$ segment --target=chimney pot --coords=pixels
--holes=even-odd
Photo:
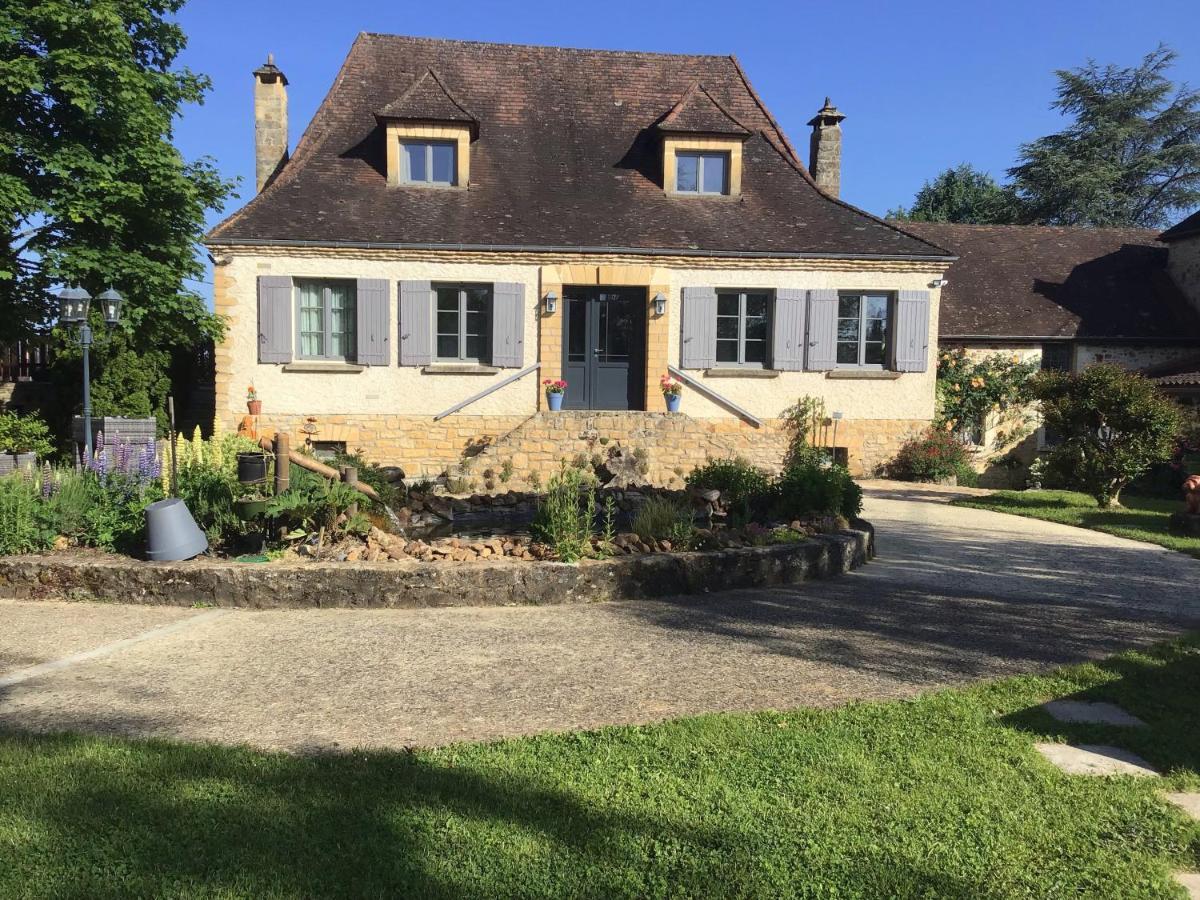
[[[275,65],[273,53],[268,53],[266,63],[254,71],[255,83],[254,101],[256,156],[256,179],[257,191],[261,192],[288,159],[287,77]]]
[[[830,98],[826,96],[824,105],[808,123],[812,130],[810,141],[810,173],[819,188],[829,196],[838,197],[840,193],[841,123],[846,117],[835,107],[831,103]]]

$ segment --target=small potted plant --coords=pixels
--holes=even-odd
[[[557,411],[561,410],[567,382],[561,379],[544,379],[543,384],[548,405],[551,411]]]
[[[672,378],[670,375],[664,374],[660,380],[660,388],[664,396],[668,412],[674,413],[679,411],[681,402],[682,382]]]
[[[247,405],[249,414],[253,416],[257,416],[261,415],[262,407],[262,401],[258,398],[257,391],[252,383],[247,389]]]

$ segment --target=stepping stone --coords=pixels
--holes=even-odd
[[[1193,819],[1200,821],[1200,792],[1166,792],[1162,795],[1167,801],[1181,809]]]
[[[1105,702],[1088,702],[1068,700],[1056,700],[1045,703],[1042,708],[1056,720],[1071,723],[1099,724],[1130,727],[1145,727],[1146,723],[1113,704]]]
[[[1097,776],[1108,775],[1156,776],[1160,774],[1144,760],[1129,751],[1117,747],[1101,745],[1071,745],[1055,743],[1039,743],[1034,746],[1047,760],[1066,773]]]
[[[1173,877],[1177,884],[1181,885],[1187,893],[1189,900],[1200,900],[1200,873],[1196,872],[1175,872]]]

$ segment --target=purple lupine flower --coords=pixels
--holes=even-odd
[[[130,474],[130,465],[131,447],[129,443],[122,441],[116,445],[116,463],[115,470],[121,474]]]
[[[47,500],[53,495],[53,474],[49,463],[45,463],[43,469],[42,476],[41,493],[43,500]]]
[[[147,481],[153,477],[152,471],[154,462],[154,449],[153,444],[148,444],[143,446],[138,456],[138,469],[137,474],[141,480]]]

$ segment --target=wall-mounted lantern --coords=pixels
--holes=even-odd
[[[654,314],[657,316],[663,316],[666,311],[666,306],[667,302],[664,294],[660,292],[655,295],[653,302],[654,304]]]
[[[545,311],[547,315],[552,315],[556,312],[557,306],[557,294],[553,291],[548,291],[544,299],[545,307]]]

